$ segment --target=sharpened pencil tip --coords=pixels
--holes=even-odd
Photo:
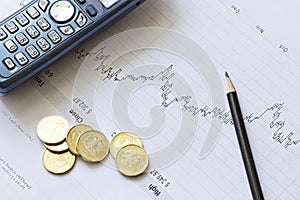
[[[227,85],[227,93],[234,92],[235,92],[235,89],[233,84],[230,78],[228,73],[226,71],[225,73]]]
[[[225,73],[226,78],[227,77],[229,77],[229,75],[227,71]]]

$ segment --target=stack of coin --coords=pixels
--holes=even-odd
[[[46,116],[39,122],[36,130],[39,138],[40,138],[46,148],[43,154],[42,158],[43,164],[47,170],[55,174],[60,174],[65,173],[71,169],[74,166],[76,158],[72,153],[68,151],[68,146],[65,140],[69,130],[69,125],[67,121],[63,118],[59,116]]]
[[[126,132],[121,132],[114,136],[110,144],[110,152],[113,158],[115,158],[116,165],[118,169],[123,175],[128,176],[136,176],[142,174],[146,169],[148,165],[148,155],[143,146],[142,142],[138,136],[132,133]]]
[[[71,169],[74,165],[76,160],[76,155],[81,156],[85,161],[94,162],[98,162],[104,159],[107,155],[109,151],[109,143],[106,137],[100,132],[95,130],[91,127],[87,125],[83,124],[79,124],[74,126],[70,129],[67,121],[63,118],[59,116],[47,116],[42,119],[38,124],[37,129],[37,133],[47,150],[44,151],[42,159],[44,167],[49,171],[55,174],[60,174],[65,173]]]

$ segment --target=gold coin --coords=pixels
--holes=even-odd
[[[77,150],[78,154],[85,160],[91,162],[98,162],[102,160],[107,156],[109,149],[109,143],[107,139],[103,133],[93,130],[86,132],[80,136],[78,141]]]
[[[76,150],[79,138],[82,134],[90,130],[93,130],[93,128],[87,125],[83,124],[79,124],[77,125],[72,127],[69,131],[67,135],[67,136],[66,140],[70,150],[73,154],[78,155],[78,154],[77,150]]]
[[[59,153],[61,154],[54,153],[46,149],[43,154],[42,159],[43,164],[46,169],[50,172],[56,174],[62,174],[67,172],[74,166],[76,158],[70,151],[68,151],[64,153]]]
[[[146,169],[148,165],[148,157],[147,152],[143,148],[136,145],[128,145],[124,147],[117,153],[116,158],[116,164],[118,169],[123,175],[130,176],[136,176],[143,173]]]
[[[55,153],[61,153],[67,151],[69,149],[68,145],[66,141],[65,141],[61,143],[56,145],[52,145],[46,144],[44,142],[44,146],[49,150]]]
[[[69,125],[67,121],[62,117],[58,116],[49,116],[45,117],[38,123],[37,130],[36,130],[39,137],[44,143],[51,144],[57,144],[65,140],[66,137],[69,129]]]
[[[142,147],[144,147],[143,146],[142,142],[138,136],[132,133],[126,132],[120,132],[112,138],[110,145],[110,152],[114,159],[116,156],[118,152],[122,147],[132,144]]]

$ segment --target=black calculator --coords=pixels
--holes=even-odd
[[[137,7],[143,0],[35,0],[13,14],[0,23],[0,93],[6,93],[45,68],[67,53],[97,32],[102,30],[111,24],[125,14]]]

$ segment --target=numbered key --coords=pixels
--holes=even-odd
[[[53,43],[56,44],[61,41],[61,38],[59,34],[55,31],[52,31],[48,33],[48,36]]]
[[[29,41],[27,37],[22,33],[18,33],[16,36],[16,40],[20,43],[19,44],[23,46],[24,45],[28,43]]]
[[[28,53],[31,58],[33,58],[33,59],[38,57],[39,55],[39,51],[32,45],[30,45],[30,46],[26,48],[26,52]]]
[[[9,40],[5,42],[4,45],[10,53],[11,53],[15,52],[18,48],[16,44],[11,40]]]
[[[33,19],[35,19],[39,17],[40,15],[39,11],[34,7],[31,7],[27,9],[27,14]]]
[[[26,30],[27,32],[33,39],[38,37],[40,33],[39,32],[35,26],[33,25],[29,26]]]
[[[29,22],[29,21],[25,15],[23,14],[21,14],[16,17],[16,21],[22,26],[26,26]]]
[[[41,29],[41,30],[46,31],[51,27],[47,20],[44,18],[40,19],[39,19],[37,23],[38,25]]]
[[[14,33],[18,31],[18,27],[16,25],[13,21],[10,21],[6,23],[5,26],[7,30],[11,33]]]
[[[38,46],[42,49],[40,50],[47,51],[51,47],[47,40],[44,38],[42,38],[38,40],[37,42]]]

